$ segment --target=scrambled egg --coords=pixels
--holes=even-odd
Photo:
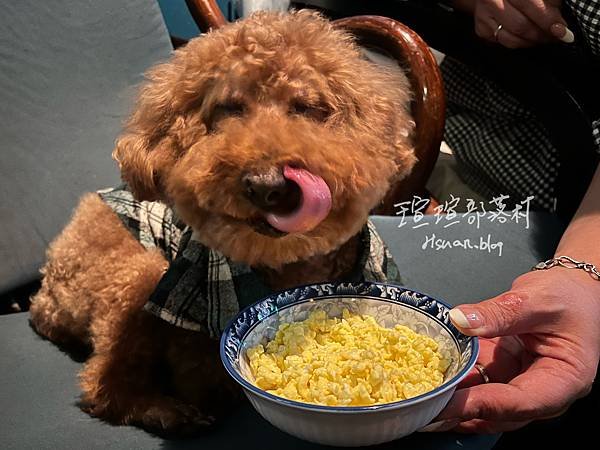
[[[342,318],[327,318],[325,311],[313,311],[305,321],[281,324],[274,339],[266,344],[266,348],[260,345],[248,349],[247,354],[256,386],[270,393],[293,400],[332,406],[361,406],[388,403],[410,398],[427,392],[442,384],[445,372],[450,363],[438,351],[438,344],[430,337],[419,334],[404,326],[398,325],[391,329],[380,327],[372,316],[351,314],[344,309]]]

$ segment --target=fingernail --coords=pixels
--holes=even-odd
[[[573,43],[575,39],[572,31],[562,23],[557,23],[550,26],[550,30],[552,34],[562,41],[566,43]]]
[[[433,422],[422,428],[417,431],[422,432],[438,432],[447,431],[452,429],[456,427],[461,421],[457,419],[448,419],[450,420],[445,420]]]
[[[457,327],[465,329],[469,329],[481,327],[482,323],[481,319],[477,313],[473,312],[467,312],[466,314],[458,308],[453,308],[449,314],[452,321]]]

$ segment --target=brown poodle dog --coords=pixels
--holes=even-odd
[[[270,291],[300,284],[347,278],[360,259],[361,234],[371,210],[379,204],[392,183],[408,174],[414,162],[408,83],[403,75],[378,68],[364,58],[350,36],[316,14],[302,11],[288,14],[260,13],[193,40],[149,73],[134,112],[114,150],[125,182],[138,203],[124,201],[120,206],[171,220],[162,224],[161,245],[148,244],[128,227],[129,221],[111,205],[112,193],[89,194],[84,196],[70,223],[50,247],[41,290],[32,300],[31,323],[38,333],[69,349],[84,348],[92,353],[81,374],[82,405],[87,412],[115,424],[135,424],[160,434],[191,434],[206,428],[225,412],[240,395],[223,370],[218,353],[217,331],[187,325],[160,309],[162,320],[144,310],[150,298],[159,299],[172,278],[196,267],[191,253],[182,252],[184,235],[200,249],[212,249],[234,264],[245,264]],[[237,311],[219,311],[220,324]],[[211,309],[198,313],[202,319],[214,313]]]

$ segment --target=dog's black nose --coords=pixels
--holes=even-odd
[[[253,204],[264,211],[283,214],[293,211],[299,205],[301,197],[300,189],[297,184],[289,180],[284,177],[281,169],[275,168],[246,174],[242,177],[242,181],[246,195]]]

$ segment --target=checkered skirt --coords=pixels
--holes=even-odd
[[[454,151],[461,178],[472,188],[489,199],[506,193],[515,202],[533,195],[532,208],[554,211],[556,192],[555,188],[559,167],[557,150],[550,141],[547,131],[539,120],[516,100],[492,82],[481,77],[457,61],[446,57],[441,66],[448,98],[447,120],[444,139]],[[586,40],[585,44],[593,55],[600,57],[600,0],[567,0],[564,5],[571,9]],[[593,121],[592,131],[594,140],[600,154],[600,117]]]

